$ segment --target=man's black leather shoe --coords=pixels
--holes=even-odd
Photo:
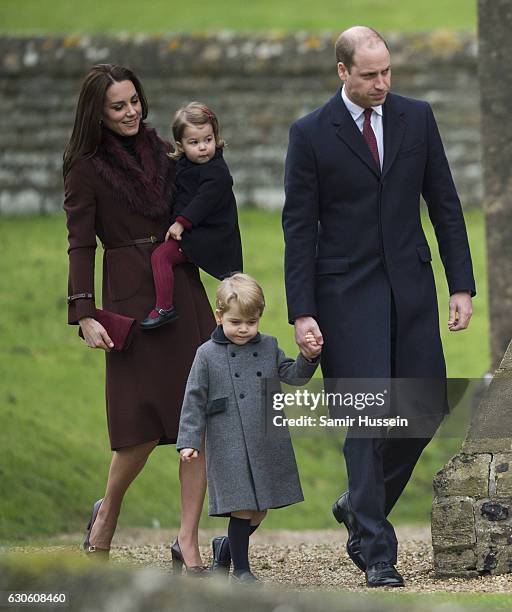
[[[405,586],[403,578],[392,564],[388,562],[379,562],[370,566],[369,566],[366,572],[366,583],[368,587],[403,587]]]
[[[175,308],[171,307],[170,309],[155,308],[156,312],[158,313],[158,317],[148,317],[139,323],[141,329],[146,330],[154,329],[166,324],[177,318],[177,313]]]
[[[362,571],[366,571],[366,563],[362,554],[360,546],[360,535],[359,530],[355,516],[351,508],[349,498],[349,491],[343,493],[333,505],[332,510],[334,516],[338,523],[342,523],[346,526],[348,533],[347,545],[346,546],[347,553],[356,566]]]
[[[211,569],[212,573],[228,575],[231,563],[231,556],[228,537],[224,536],[214,537],[212,543],[213,559]]]

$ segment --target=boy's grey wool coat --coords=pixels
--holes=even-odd
[[[289,434],[276,436],[265,432],[264,380],[274,378],[290,384],[298,384],[314,374],[317,364],[307,361],[300,353],[296,361],[285,356],[274,337],[260,334],[245,345],[236,345],[228,340],[219,325],[208,341],[199,347],[189,375],[181,415],[177,446],[178,451],[184,448],[201,449],[201,441],[206,431],[206,459],[210,515],[224,515],[241,510],[262,510],[281,507],[304,501],[293,449]]]

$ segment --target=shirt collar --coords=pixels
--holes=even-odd
[[[343,101],[355,122],[363,114],[365,109],[356,104],[349,99],[346,93],[344,84],[341,93]],[[372,106],[371,109],[382,117],[383,114],[382,105]]]
[[[230,344],[231,342],[225,335],[222,325],[218,325],[215,329],[211,335],[211,338],[214,342],[222,344]],[[256,336],[247,342],[246,344],[259,342],[261,340],[261,336],[259,332],[257,332]]]

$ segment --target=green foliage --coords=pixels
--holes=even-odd
[[[80,529],[86,523],[92,502],[103,494],[110,456],[104,406],[104,357],[101,352],[88,349],[77,336],[77,328],[66,325],[66,284],[67,270],[65,221],[62,215],[32,218],[0,218],[1,243],[0,248],[0,406],[0,539],[11,540]],[[292,356],[296,353],[292,329],[287,322],[282,268],[283,248],[279,214],[245,208],[240,214],[247,272],[255,276],[263,285],[268,306],[260,325],[263,332],[278,336],[282,347]],[[296,439],[297,456],[306,498],[306,503],[268,514],[267,527],[318,528],[333,526],[330,505],[344,486],[344,462],[339,439],[303,438]],[[157,448],[150,458],[148,465],[129,491],[123,509],[121,524],[147,526],[158,523],[164,526],[177,526],[179,519],[178,457],[173,446]],[[479,292],[470,331],[444,335],[446,353],[450,376],[479,377],[488,367],[484,224],[482,212],[473,210],[466,214]],[[432,476],[457,449],[460,440],[439,437],[427,448],[395,513],[395,521],[427,521],[430,510]],[[442,329],[446,329],[447,309],[447,291],[437,256],[435,268],[439,290]],[[204,278],[208,294],[213,297],[216,283],[214,279]],[[207,518],[205,513],[202,527],[219,527],[219,520]],[[430,231],[428,235],[435,255],[437,251]],[[98,252],[97,271],[101,271],[101,252]]]
[[[0,31],[14,33],[82,33],[141,32],[154,33],[183,31],[196,32],[230,30],[245,32],[257,30],[287,31],[308,30],[320,30],[339,31],[354,24],[363,23],[385,31],[421,31],[438,28],[448,28],[474,30],[476,26],[476,2],[472,0],[451,0],[448,11],[445,0],[431,0],[427,2],[396,0],[329,0],[313,4],[307,0],[260,0],[250,3],[242,3],[238,0],[220,0],[216,2],[153,0],[143,6],[135,0],[100,2],[71,2],[64,0],[2,0],[2,19]]]

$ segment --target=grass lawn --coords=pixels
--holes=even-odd
[[[445,0],[431,0],[427,2],[396,0],[324,0],[313,4],[307,0],[260,0],[250,3],[233,0],[220,0],[215,2],[164,0],[153,0],[142,4],[135,0],[101,2],[97,0],[87,3],[70,0],[2,0],[0,31],[12,33],[76,33],[135,32],[159,33],[174,31],[208,32],[227,29],[237,31],[270,30],[276,31],[321,30],[340,31],[351,25],[361,23],[386,31],[422,31],[439,28],[452,28],[462,30],[476,30],[477,0],[451,0],[448,6]]]
[[[378,597],[383,604],[389,604],[393,601],[397,607],[402,606],[406,607],[408,602],[412,609],[420,604],[427,610],[453,610],[455,605],[457,611],[466,610],[510,610],[511,604],[511,595],[507,593],[469,593],[465,592],[457,593],[452,592],[448,593],[439,592],[434,594],[428,593],[417,594],[404,592],[396,592],[392,591],[383,591],[376,595],[370,595],[370,597]],[[375,601],[376,609],[378,609],[378,603]]]
[[[0,218],[0,312],[0,421],[0,540],[53,534],[83,528],[92,501],[102,495],[110,456],[105,421],[103,391],[104,358],[102,352],[89,350],[77,336],[77,329],[66,325],[66,281],[67,275],[66,236],[64,216],[31,218]],[[279,213],[247,209],[240,212],[247,272],[255,276],[264,286],[268,306],[261,325],[264,332],[278,336],[282,347],[290,354],[296,353],[291,326],[287,325],[282,270],[282,239]],[[342,440],[299,438],[295,446],[307,501],[303,504],[270,514],[266,527],[309,528],[333,527],[330,504],[344,485],[344,462],[340,452]],[[156,449],[143,473],[130,490],[123,509],[121,524],[147,526],[158,523],[162,526],[177,525],[179,517],[178,458],[173,446]],[[482,212],[474,210],[466,214],[479,292],[470,331],[443,335],[450,376],[480,377],[488,367],[488,344],[484,228]],[[460,441],[447,437],[436,439],[428,448],[395,512],[395,521],[427,521],[430,509],[432,476],[457,449]],[[434,247],[443,331],[446,327],[447,309],[446,284],[441,275],[439,258]],[[219,521],[205,516],[202,527],[218,526]],[[209,295],[214,294],[215,280],[204,278]]]

